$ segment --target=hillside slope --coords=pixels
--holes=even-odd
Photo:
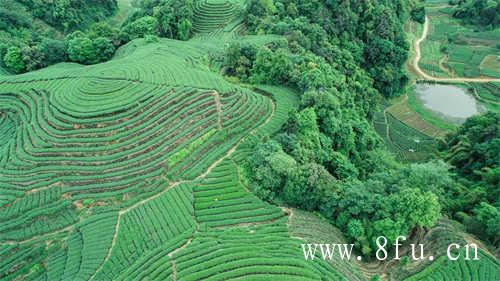
[[[434,263],[411,263],[404,271],[396,264],[371,264],[341,261],[305,260],[300,245],[303,241],[336,243],[347,241],[341,232],[326,221],[308,213],[279,207],[264,201],[252,193],[249,181],[247,161],[255,151],[255,146],[279,132],[304,100],[293,89],[278,86],[240,84],[241,79],[222,77],[220,59],[232,43],[252,43],[258,46],[288,43],[282,36],[268,35],[242,36],[241,2],[232,0],[197,0],[193,40],[183,41],[156,38],[136,39],[121,47],[110,61],[88,66],[71,63],[63,63],[20,75],[0,75],[0,280],[350,280],[367,280],[376,274],[392,281],[408,277],[419,281],[451,271],[450,276],[469,276],[477,267],[467,264],[462,268],[469,270],[462,275],[456,267],[439,259]],[[446,220],[441,220],[431,231],[414,235],[416,241],[424,240],[441,255],[441,246],[450,241],[468,241]],[[475,279],[488,280],[498,272],[498,262],[488,258],[487,274]],[[356,88],[346,90],[363,93],[365,88],[355,82]],[[344,118],[332,116],[340,123],[354,117],[348,113]],[[331,99],[332,110],[342,106]],[[363,129],[363,122],[358,122],[356,129]],[[216,17],[220,8],[222,17]],[[317,68],[312,61],[308,66]]]
[[[277,88],[264,88],[269,92],[263,95],[228,83],[202,62],[208,53],[219,51],[217,44],[165,40],[151,45],[137,39],[121,49],[113,60],[99,65],[87,66],[65,63],[27,74],[0,78],[0,134],[2,141],[0,148],[1,238],[1,280],[11,280],[16,278],[44,280],[138,280],[145,278],[152,280],[196,280],[204,278],[228,279],[250,274],[256,276],[278,276],[303,279],[342,278],[328,263],[306,263],[299,252],[297,242],[289,238],[286,225],[286,216],[280,209],[263,202],[247,191],[238,177],[238,162],[247,156],[255,140],[275,132],[285,122],[288,111],[298,104],[293,94]],[[207,263],[193,268],[194,256]],[[273,37],[259,39],[273,41]]]

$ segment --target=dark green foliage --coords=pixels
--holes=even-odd
[[[125,30],[135,30],[138,26],[129,26],[137,22],[138,19],[146,17],[151,17],[156,19],[157,25],[154,29],[150,29],[147,34],[151,34],[174,39],[187,40],[191,37],[191,33],[194,9],[192,0],[176,0],[172,1],[150,0],[144,0],[141,4],[141,9],[132,15],[125,24]],[[138,33],[132,32],[131,38],[135,38],[133,35]],[[152,24],[152,20],[148,18],[149,24]]]
[[[61,30],[67,31],[86,27],[94,22],[103,20],[114,13],[117,5],[115,0],[94,0],[80,1],[60,0],[48,1],[26,0],[20,0],[19,2],[23,4],[33,15],[34,17],[44,21],[49,24]]]
[[[421,5],[418,5],[411,10],[411,19],[415,21],[423,24],[425,22],[425,18],[426,14],[425,7],[423,4],[419,4]]]
[[[486,114],[470,118],[454,133],[447,136],[445,143],[442,149],[446,151],[446,159],[454,166],[461,175],[471,179],[478,179],[482,177],[482,172],[485,172],[500,165],[500,129],[500,115],[490,112]]]
[[[500,0],[461,0],[456,4],[458,4],[453,13],[454,17],[462,19],[464,22],[479,25],[491,29],[497,28],[500,24]]]
[[[55,40],[47,38],[44,38],[40,44],[40,48],[41,50],[44,55],[45,62],[44,66],[50,65],[56,63],[65,61],[67,58],[66,50],[66,46],[64,42],[63,41]]]
[[[409,47],[404,34],[401,23],[390,7],[381,6],[380,8],[376,8],[373,14],[373,22],[375,29],[371,32],[367,32],[365,36],[365,50],[364,54],[365,60],[365,65],[368,69],[368,71],[374,79],[376,88],[389,97],[400,95],[408,80],[402,66],[407,59],[407,52]]]
[[[253,187],[257,194],[270,201],[282,202],[311,211],[318,211],[335,222],[364,254],[373,254],[376,236],[385,235],[391,242],[399,235],[407,235],[414,227],[431,227],[439,216],[442,206],[447,210],[455,209],[463,202],[447,202],[446,195],[462,192],[463,187],[456,184],[448,173],[448,166],[441,162],[407,166],[400,165],[383,148],[370,123],[381,92],[388,96],[398,95],[408,81],[402,67],[407,57],[408,46],[402,28],[402,22],[409,17],[409,3],[376,1],[372,7],[352,1],[330,1],[325,5],[319,2],[281,2],[249,1],[246,20],[251,30],[278,34],[286,36],[287,44],[278,42],[265,46],[244,45],[237,43],[229,46],[224,63],[226,73],[252,83],[286,84],[301,91],[301,105],[297,112],[291,112],[287,123],[274,139],[258,146],[250,162]]]
[[[22,48],[22,52],[23,60],[25,64],[25,67],[26,71],[32,71],[41,68],[44,64],[44,54],[39,46],[26,46]]]
[[[460,177],[460,181],[470,190],[466,193],[459,194],[453,198],[462,202],[456,210],[460,212],[456,216],[463,221],[468,230],[483,238],[489,240],[493,245],[498,245],[498,227],[500,219],[499,203],[500,191],[500,114],[490,112],[470,118],[455,132],[447,136],[445,141],[440,148],[446,158]]]
[[[0,39],[5,45],[1,51],[2,65],[16,73],[35,70],[56,63],[66,61],[68,57],[66,43],[61,40],[63,33],[77,29],[87,28],[97,21],[104,20],[116,11],[116,0],[93,0],[85,1],[61,0],[47,1],[25,0],[2,0],[0,4]],[[96,36],[97,31],[106,24],[102,24],[92,29],[93,34],[88,36],[92,39],[99,37],[111,37],[117,47],[121,43],[116,35],[102,34]],[[85,63],[93,63],[102,61],[104,57],[110,58],[108,47],[103,49],[104,53],[100,58],[84,59]],[[6,49],[10,47],[18,48],[21,52],[21,57],[18,52],[9,54],[8,61],[5,61]],[[99,44],[102,48],[102,39]]]
[[[115,47],[109,39],[103,37],[99,37],[93,40],[89,38],[84,34],[79,32],[69,37],[68,46],[68,55],[70,60],[76,62],[84,64],[92,64],[100,62],[105,61],[111,58],[115,51]]]
[[[497,244],[499,239],[498,235],[500,232],[500,211],[498,207],[491,206],[491,205],[485,202],[481,202],[473,211],[477,221],[478,221],[482,228],[484,234],[493,244]]]
[[[98,61],[101,62],[109,60],[113,55],[115,51],[115,47],[109,39],[103,37],[99,37],[95,39],[94,38],[93,43],[98,59]]]
[[[12,27],[21,28],[28,28],[32,20],[32,16],[27,12],[25,7],[17,1],[11,0],[5,0],[0,3],[0,30],[7,30]]]
[[[396,96],[401,93],[407,81],[407,77],[402,67],[407,57],[408,46],[402,28],[402,24],[408,17],[408,1],[373,1],[369,4],[362,1],[328,1],[324,3],[317,1],[309,1],[305,3],[298,1],[279,1],[271,2],[267,1],[253,0],[248,3],[245,16],[247,25],[251,31],[279,34],[287,37],[291,51],[297,53],[307,50],[349,72],[353,71],[354,64],[348,60],[354,58],[355,64],[362,64],[374,80],[376,89],[387,96]]]
[[[279,144],[272,140],[258,146],[254,155],[251,159],[252,174],[257,194],[269,200],[277,201],[282,200],[291,205],[311,211],[319,211],[324,215],[332,219],[339,226],[364,254],[372,254],[375,247],[375,238],[384,234],[392,243],[398,235],[407,235],[413,227],[431,227],[439,217],[441,208],[440,200],[445,200],[445,193],[452,179],[442,175],[447,173],[447,166],[441,162],[399,167],[393,170],[387,169],[383,172],[374,173],[365,181],[356,180],[351,174],[348,180],[343,181],[336,179],[321,165],[310,159],[305,161],[297,161],[283,151]],[[304,133],[312,140],[316,139],[314,130]],[[435,193],[443,195],[440,199]],[[386,163],[393,161],[389,159]]]
[[[499,171],[497,162],[486,164],[489,168],[481,172],[482,184],[475,184],[456,176],[450,168],[457,169],[441,161],[410,165],[399,164],[382,147],[369,122],[378,103],[380,92],[389,97],[397,95],[406,87],[407,78],[402,66],[407,58],[408,45],[402,28],[403,22],[411,16],[413,20],[424,22],[425,10],[420,2],[408,1],[372,1],[371,5],[357,1],[327,1],[326,5],[315,1],[304,3],[293,1],[249,1],[246,15],[248,28],[257,33],[273,33],[285,36],[287,43],[277,41],[266,46],[235,43],[228,46],[223,63],[225,73],[251,83],[285,84],[301,91],[301,105],[297,112],[290,113],[288,122],[272,140],[258,146],[250,163],[254,191],[267,200],[286,204],[321,213],[335,222],[364,254],[373,254],[375,238],[384,234],[392,243],[398,235],[408,235],[414,227],[430,228],[442,213],[452,216],[461,211],[472,213],[475,206],[492,194],[498,197]],[[486,155],[463,154],[463,160],[470,165],[480,165],[488,159],[498,159],[498,148],[489,144],[475,148]],[[492,224],[494,213],[491,208],[483,207],[484,219],[473,219],[476,225]],[[477,137],[486,137],[491,128],[481,133],[477,129],[472,133]],[[456,135],[461,140],[468,129],[464,129]],[[498,120],[490,120],[490,124],[499,124]],[[479,175],[475,166],[475,176]]]

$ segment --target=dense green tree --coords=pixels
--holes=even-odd
[[[425,7],[423,4],[419,4],[411,10],[411,14],[412,20],[423,24],[425,21],[426,14]]]
[[[491,112],[486,113],[486,114],[470,118],[454,133],[448,135],[441,149],[446,153],[445,157],[456,169],[462,175],[471,179],[478,179],[482,176],[480,172],[500,166],[500,158],[497,156],[500,155],[500,114]]]
[[[285,153],[284,153],[280,144],[274,141],[269,141],[256,147],[256,149],[251,160],[252,177],[256,183],[253,187],[257,194],[263,198],[272,201],[281,195],[287,176],[293,173],[297,167],[296,161],[291,157]]]
[[[109,39],[102,37],[98,37],[93,40],[88,37],[86,33],[80,32],[74,32],[67,37],[68,47],[68,55],[70,60],[76,62],[84,64],[93,64],[105,61],[110,59],[113,55],[115,51],[115,48],[113,44]]]
[[[40,42],[40,49],[44,56],[44,65],[42,66],[47,66],[55,63],[64,62],[67,58],[67,49],[66,45],[63,41],[45,38]]]
[[[473,211],[476,219],[479,223],[481,227],[482,231],[485,235],[484,236],[491,241],[494,245],[500,242],[499,233],[500,235],[500,211],[498,207],[495,207],[485,202],[481,202]]]
[[[62,0],[47,1],[33,0],[2,0],[0,4],[0,39],[7,47],[17,47],[21,49],[24,66],[17,64],[16,73],[38,69],[56,63],[68,60],[66,43],[59,39],[66,33],[78,29],[84,30],[91,25],[92,31],[86,36],[93,40],[98,37],[107,37],[112,35],[96,35],[96,30],[103,31],[110,28],[105,23],[95,24],[97,22],[105,19],[116,11],[116,0],[96,0],[84,1]],[[117,35],[113,35],[113,43],[117,46],[123,43],[120,39],[115,41]],[[3,67],[3,59],[6,52],[1,55]]]
[[[489,112],[482,115],[471,117],[454,132],[448,135],[440,147],[445,159],[452,165],[453,169],[458,175],[458,181],[468,188],[466,192],[455,189],[453,195],[447,201],[457,202],[454,215],[464,222],[468,230],[479,236],[489,240],[493,245],[498,245],[498,235],[499,229],[493,225],[499,225],[500,215],[498,208],[500,193],[500,150],[500,114]]]
[[[22,51],[23,60],[25,65],[25,69],[28,71],[32,71],[40,68],[44,66],[44,61],[45,59],[44,54],[41,49],[37,46],[27,46],[23,47],[21,51]]]
[[[8,48],[6,53],[3,58],[4,63],[6,67],[17,73],[18,73],[22,72],[25,68],[26,66],[24,61],[23,58],[22,50],[20,48],[16,47],[12,47]]]
[[[106,38],[112,42],[115,47],[116,47],[120,46],[123,42],[122,38],[120,36],[120,30],[116,28],[111,27],[107,22],[100,22],[93,24],[86,32],[87,36],[91,39],[95,39],[101,37]]]
[[[408,188],[396,193],[391,193],[387,199],[388,201],[388,207],[393,216],[396,220],[403,221],[408,225],[411,230],[414,226],[427,227],[431,227],[436,221],[440,214],[440,205],[438,201],[438,197],[430,191],[424,192],[416,188]]]
[[[149,16],[145,16],[136,20],[125,27],[126,30],[131,39],[133,39],[143,37],[147,35],[154,35],[158,33],[158,21],[155,17]]]
[[[458,6],[454,9],[453,16],[459,18],[463,20],[467,23],[476,24],[491,29],[497,28],[500,24],[500,0],[464,0],[458,2]]]
[[[177,32],[177,37],[181,40],[189,40],[192,27],[192,26],[191,22],[187,19],[183,19],[178,23]]]
[[[68,41],[68,53],[70,61],[78,62],[84,64],[92,64],[98,62],[96,51],[93,44],[92,40],[87,37],[77,37]]]
[[[99,62],[101,62],[109,60],[113,55],[115,51],[115,47],[109,39],[103,37],[99,37],[94,40],[93,41],[93,47],[94,47],[98,63]]]
[[[127,24],[129,25],[140,18],[145,16],[156,18],[158,26],[154,31],[154,35],[175,39],[186,40],[190,38],[194,12],[193,0],[175,0],[171,1],[155,0],[144,0],[141,4],[141,9],[134,13]],[[137,37],[131,36],[132,39]]]

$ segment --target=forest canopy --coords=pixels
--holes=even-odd
[[[456,5],[453,12],[453,16],[457,18],[461,19],[466,23],[473,24],[485,27],[489,29],[494,29],[500,26],[500,0],[452,0],[451,3]]]
[[[263,46],[249,43],[234,43],[229,46],[222,60],[225,73],[247,83],[270,83],[292,87],[302,94],[299,110],[290,113],[288,121],[278,134],[257,146],[247,168],[252,180],[252,190],[265,200],[319,212],[334,222],[364,255],[374,254],[376,236],[384,235],[392,242],[399,235],[409,235],[414,228],[430,228],[442,215],[462,220],[469,229],[479,225],[488,230],[480,235],[492,243],[498,243],[492,235],[499,218],[495,192],[499,192],[497,175],[500,136],[494,124],[498,124],[498,114],[491,113],[466,122],[458,131],[448,137],[442,149],[444,154],[426,163],[406,164],[396,160],[376,134],[371,123],[375,111],[380,110],[381,99],[398,96],[405,90],[408,80],[403,64],[407,60],[409,44],[401,26],[409,19],[422,22],[425,12],[420,2],[400,1],[326,1],[249,1],[245,16],[247,26],[254,34],[275,34],[283,36],[287,39]],[[469,145],[460,139],[469,135]],[[451,156],[454,150],[460,151],[459,155]],[[485,176],[478,176],[480,170]],[[462,145],[466,148],[453,148]]]

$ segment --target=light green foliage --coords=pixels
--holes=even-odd
[[[24,70],[25,66],[25,64],[23,60],[21,49],[20,49],[16,47],[12,47],[7,50],[7,51],[3,58],[4,64],[9,68],[18,73]]]
[[[68,55],[71,60],[76,62],[90,64],[97,61],[97,56],[96,51],[94,48],[92,40],[86,37],[78,37],[73,39],[68,42]]]
[[[173,166],[184,159],[185,158],[189,155],[193,153],[194,150],[209,139],[216,131],[214,128],[191,143],[186,147],[183,148],[175,153],[169,158],[168,165],[169,167]]]
[[[181,40],[187,40],[189,39],[192,27],[192,25],[190,21],[186,19],[184,19],[180,21],[178,25],[178,38]]]
[[[394,216],[397,220],[401,219],[411,226],[431,227],[436,221],[440,214],[440,207],[437,196],[430,192],[429,191],[424,193],[417,189],[407,189],[398,194],[391,194],[389,200],[389,204]]]
[[[115,48],[110,40],[106,38],[102,37],[98,37],[93,40],[83,35],[78,35],[74,38],[69,40],[68,45],[68,54],[70,60],[84,64],[94,64],[100,62],[105,61],[111,58],[115,52]]]
[[[131,39],[134,39],[146,36],[147,35],[153,35],[157,33],[158,25],[158,20],[155,18],[150,16],[146,16],[136,20],[126,27],[127,32]]]
[[[473,211],[475,215],[477,220],[481,226],[485,227],[484,232],[488,238],[489,238],[493,241],[498,238],[497,236],[500,231],[500,210],[496,207],[492,206],[485,202],[481,202]]]

